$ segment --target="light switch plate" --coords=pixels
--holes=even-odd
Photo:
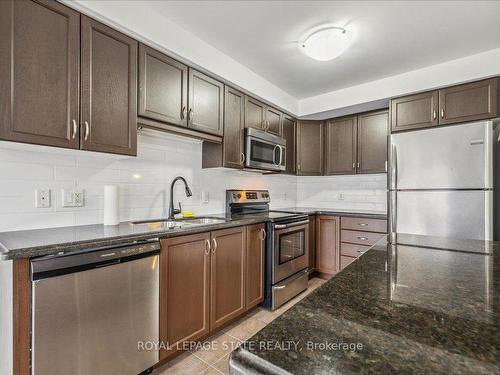
[[[345,199],[344,193],[342,192],[341,191],[338,195],[338,199],[342,201]]]
[[[83,190],[73,189],[62,189],[61,192],[61,197],[62,207],[82,207],[84,204],[84,195]]]
[[[51,204],[50,197],[50,189],[36,189],[35,192],[35,207],[38,208],[49,208]]]

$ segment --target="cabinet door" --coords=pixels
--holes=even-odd
[[[309,225],[308,223],[309,229],[308,227],[309,234],[308,238],[309,238],[308,244],[309,248],[309,273],[311,273],[317,270],[316,259],[316,216],[314,215],[310,215],[309,218]]]
[[[447,124],[493,118],[497,116],[498,112],[498,78],[491,79],[480,81],[439,90],[439,103],[440,107],[439,124]]]
[[[211,278],[211,289],[210,298],[211,302],[210,329],[215,329],[239,315],[245,310],[245,272],[246,234],[245,227],[237,227],[212,232]]]
[[[265,130],[265,123],[266,105],[265,105],[257,100],[252,98],[248,96],[245,96],[245,128],[253,128],[261,130]]]
[[[225,86],[224,125],[223,150],[223,159],[224,167],[241,169],[243,167],[244,157],[244,151],[243,147],[244,137],[244,94],[230,87]]]
[[[4,0],[0,2],[0,52],[2,59],[0,66],[0,139],[46,145],[73,148],[79,148],[78,124],[79,118],[79,71],[80,49],[80,14],[55,1],[48,2]]]
[[[282,120],[283,114],[279,111],[271,107],[267,107],[266,110],[266,131],[275,135],[280,136],[282,135]]]
[[[387,150],[388,116],[388,111],[381,111],[363,114],[358,116],[357,145],[357,173],[386,173]]]
[[[295,175],[296,171],[296,161],[295,163],[296,155],[296,123],[294,119],[285,115],[283,119],[282,134],[283,137],[286,141],[286,150],[285,154],[286,166],[285,174]]]
[[[81,141],[82,149],[103,152],[132,155],[136,155],[137,149],[137,42],[123,34],[86,16],[81,16],[82,28],[81,32],[82,50],[81,75],[82,81],[81,116]]]
[[[316,265],[319,272],[330,274],[336,273],[339,269],[339,263],[340,259],[339,254],[340,241],[339,237],[339,217],[323,215],[318,215],[316,221]]]
[[[438,102],[439,98],[438,91],[431,91],[429,92],[417,94],[391,100],[390,109],[391,107],[391,128],[393,132],[404,130],[409,130],[413,129],[429,127],[438,125]]]
[[[187,126],[187,81],[188,70],[187,66],[147,46],[139,44],[139,102],[138,115],[160,121],[176,125]]]
[[[176,344],[197,339],[209,332],[210,259],[210,232],[167,239],[161,240],[160,270],[160,341],[169,344],[175,352]],[[160,353],[160,359],[167,357],[171,352],[163,349]]]
[[[323,174],[323,138],[322,123],[317,121],[299,121],[297,124],[297,175],[312,175],[319,176]]]
[[[246,250],[246,308],[247,310],[261,303],[264,299],[264,266],[265,240],[266,234],[263,223],[255,225],[247,226],[246,231],[247,231],[246,238],[247,243]]]
[[[224,84],[204,74],[193,69],[189,69],[189,99],[188,122],[188,127],[207,133],[217,135],[223,135],[223,106]]]
[[[356,143],[357,121],[357,116],[351,116],[328,121],[325,125],[325,136],[326,140],[325,151],[325,175],[356,174]]]

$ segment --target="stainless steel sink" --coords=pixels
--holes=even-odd
[[[196,217],[194,218],[175,219],[173,220],[165,219],[155,220],[133,221],[132,224],[135,225],[146,225],[151,227],[176,228],[204,225],[217,224],[226,222],[226,220],[221,218],[205,217]]]

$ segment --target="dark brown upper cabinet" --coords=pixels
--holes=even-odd
[[[374,112],[359,115],[357,119],[357,173],[386,173],[387,149],[388,121],[389,114],[387,110]]]
[[[252,98],[248,96],[245,96],[245,128],[253,128],[265,131],[266,127],[265,121],[266,111],[266,105],[257,100]]]
[[[0,1],[0,53],[2,60],[0,67],[0,138],[5,140],[79,149],[79,72],[80,50],[80,14],[57,2],[19,1]]]
[[[432,91],[403,97],[391,100],[391,128],[393,132],[466,122],[498,117],[499,98],[498,89],[498,78],[493,78]]]
[[[206,133],[223,136],[223,108],[224,84],[196,70],[189,68],[188,91],[189,98],[188,103],[189,108],[187,112],[188,127]]]
[[[81,149],[103,152],[133,155],[137,155],[137,41],[97,21],[82,15],[81,20],[81,32],[82,50],[81,73],[82,94],[81,101]]]
[[[266,114],[267,132],[280,136],[282,135],[282,120],[283,114],[279,111],[271,107],[267,107],[266,110]]]
[[[245,98],[244,94],[230,87],[226,86],[225,88],[224,109],[224,133],[222,149],[223,148],[223,167],[241,169],[243,167],[245,155],[244,154],[244,104]]]
[[[447,88],[439,90],[439,104],[440,108],[439,117],[439,124],[447,124],[486,119],[496,117],[498,113],[498,79],[494,78]]]
[[[357,129],[358,116],[350,116],[328,121],[325,125],[325,175],[356,174],[356,151]]]
[[[296,172],[296,165],[295,161],[296,153],[296,121],[292,118],[288,116],[283,116],[282,135],[286,142],[286,152],[285,156],[286,164],[286,169],[284,173],[294,175]]]
[[[282,136],[282,124],[283,114],[279,111],[249,96],[245,96],[245,128],[253,128],[272,133],[279,136]]]
[[[439,97],[438,91],[432,91],[430,92],[417,94],[391,100],[391,127],[392,131],[409,130],[419,128],[429,127],[438,125]]]
[[[296,152],[297,158],[297,175],[319,176],[323,174],[323,124],[319,121],[299,121],[297,124],[297,148]]]
[[[144,117],[174,125],[187,126],[187,97],[188,67],[181,63],[145,45],[139,44],[139,102],[138,115]]]

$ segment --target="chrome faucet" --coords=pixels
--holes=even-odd
[[[172,182],[170,188],[170,195],[169,210],[168,219],[174,219],[175,214],[178,214],[182,212],[182,208],[180,202],[179,203],[179,207],[178,209],[174,208],[173,201],[173,192],[175,183],[179,180],[180,180],[184,183],[186,196],[188,197],[192,196],[192,192],[187,183],[184,177],[180,176],[177,176]]]

